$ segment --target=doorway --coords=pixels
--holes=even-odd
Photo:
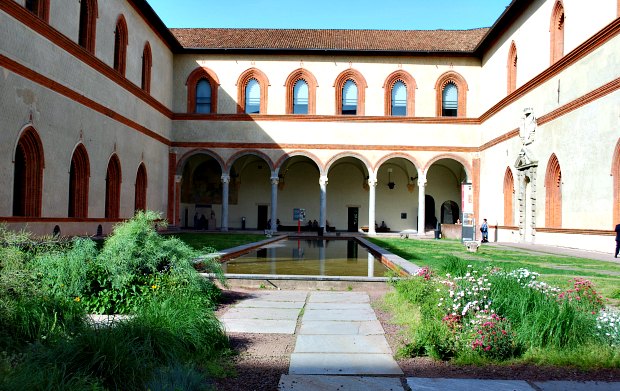
[[[437,219],[435,215],[435,202],[433,197],[429,195],[425,195],[425,230],[432,230],[436,228]]]
[[[268,205],[258,205],[258,209],[257,228],[259,230],[263,230],[267,229],[268,213]]]
[[[358,226],[359,208],[357,207],[348,207],[348,232],[357,232],[358,230]]]

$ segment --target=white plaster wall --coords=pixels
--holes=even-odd
[[[612,254],[615,249],[615,236],[599,235],[585,235],[537,232],[536,237],[536,243],[543,243],[547,245],[581,249],[586,250],[608,253]]]

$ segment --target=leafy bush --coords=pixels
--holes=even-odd
[[[513,357],[517,350],[517,346],[515,342],[514,333],[508,320],[495,314],[493,314],[483,322],[477,324],[473,330],[474,332],[472,345],[472,349],[483,356],[495,359],[504,360]]]

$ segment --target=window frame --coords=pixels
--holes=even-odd
[[[98,17],[98,7],[97,0],[80,0],[79,32],[78,35],[78,44],[83,47],[88,51],[94,54],[96,45],[96,21]]]
[[[43,145],[37,131],[32,126],[28,126],[22,131],[14,149],[13,160],[14,164],[13,177],[13,194],[12,215],[20,217],[41,217],[42,205],[42,194],[43,178],[45,166],[44,152]],[[18,150],[21,150],[24,157],[23,177],[19,178],[22,196],[20,200],[16,199],[15,189],[18,184],[16,182],[16,175]],[[20,213],[16,213],[16,209],[21,209]]]
[[[152,52],[150,44],[147,40],[144,46],[142,58],[141,75],[141,87],[146,93],[150,94],[151,90],[151,74],[153,61],[152,60]]]
[[[294,114],[294,87],[299,80],[305,81],[308,87],[308,112],[306,115],[316,115],[316,89],[318,86],[317,80],[311,72],[305,69],[300,68],[292,72],[287,78],[284,85],[286,90],[286,103],[285,114]]]
[[[198,82],[204,79],[211,85],[211,114],[216,114],[218,105],[218,92],[220,84],[218,77],[212,70],[206,67],[198,67],[191,72],[186,81],[187,91],[187,113],[192,113],[196,114],[196,95]],[[210,115],[208,114],[200,114],[203,115]]]
[[[88,154],[84,144],[80,143],[75,148],[70,162],[68,216],[70,218],[88,218],[88,213],[89,184],[90,172],[90,166]],[[72,176],[72,168],[75,168]]]
[[[507,94],[510,94],[516,90],[517,86],[517,64],[518,58],[516,45],[514,41],[512,41],[508,54],[507,63]]]
[[[113,154],[110,158],[107,167],[105,181],[106,181],[105,188],[105,202],[104,217],[107,219],[116,219],[120,218],[121,191],[122,187],[122,169],[120,160],[116,154]]]
[[[435,86],[436,94],[436,113],[437,117],[448,118],[459,118],[466,117],[467,95],[468,86],[466,81],[459,73],[452,71],[447,71],[438,78]],[[442,115],[443,101],[443,91],[446,85],[451,82],[457,87],[458,92],[457,117],[445,117]]]
[[[384,99],[385,105],[384,110],[385,116],[392,116],[392,90],[397,82],[400,81],[404,83],[407,90],[407,97],[406,108],[407,112],[405,117],[415,117],[415,90],[417,87],[415,80],[409,73],[403,70],[398,70],[391,73],[386,79],[383,86],[385,95]]]
[[[367,87],[366,80],[360,72],[352,68],[350,68],[340,73],[335,80],[334,84],[335,94],[335,111],[336,115],[342,115],[342,107],[343,103],[342,98],[344,85],[348,80],[352,80],[357,85],[357,105],[356,116],[365,116],[365,91]]]
[[[546,190],[545,195],[545,224],[546,228],[562,228],[562,178],[561,167],[557,157],[554,152],[549,159],[547,166],[545,178],[545,186]]]
[[[267,105],[269,81],[267,77],[263,72],[256,68],[250,68],[243,72],[239,77],[236,85],[238,90],[237,105],[237,114],[245,114],[246,104],[246,87],[250,80],[254,79],[259,83],[260,91],[260,103],[259,114],[267,114]],[[258,114],[249,114],[253,116]]]
[[[134,190],[134,214],[140,210],[145,211],[147,208],[147,199],[148,177],[147,171],[144,162],[141,162],[137,169]]]
[[[48,23],[49,23],[50,0],[35,0],[34,7],[36,8],[31,10],[27,6],[27,2],[24,3],[24,8],[30,12],[37,17]]]
[[[564,47],[565,13],[562,0],[557,0],[553,7],[550,24],[550,64],[552,65],[561,59],[564,55]]]
[[[120,14],[117,20],[116,25],[114,32],[114,55],[113,68],[122,75],[125,76],[126,72],[127,51],[128,43],[128,33],[127,24],[124,15]]]

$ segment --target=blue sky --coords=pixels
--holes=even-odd
[[[147,0],[168,27],[280,28],[365,29],[413,29],[467,29],[491,26],[504,11],[510,0],[356,0],[352,1],[334,0],[287,1],[279,0]]]

